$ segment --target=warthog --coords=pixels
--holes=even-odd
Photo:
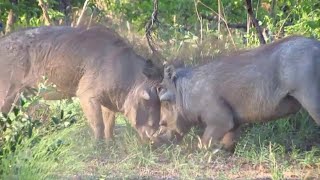
[[[156,78],[144,71],[152,62],[143,58],[135,53],[131,47],[115,32],[105,27],[99,26],[93,27],[89,29],[66,27],[61,26],[59,27],[41,27],[24,30],[7,35],[0,39],[0,104],[1,112],[8,113],[17,94],[25,89],[35,86],[43,76],[47,77],[48,81],[56,85],[57,90],[43,95],[45,99],[53,100],[74,97],[78,97],[85,115],[93,129],[95,138],[100,139],[104,138],[109,139],[113,137],[113,132],[115,117],[115,112],[121,112],[128,117],[132,125],[138,132],[141,138],[145,140],[155,132],[159,128],[160,112],[160,103],[155,86],[159,82]]]
[[[167,130],[172,131],[181,136],[188,132],[191,126],[198,124],[204,125],[205,129],[201,139],[204,145],[208,145],[210,141],[222,144],[226,149],[233,150],[235,138],[241,124],[253,122],[265,122],[283,117],[297,112],[302,106],[320,126],[320,42],[313,39],[297,36],[293,36],[273,43],[234,55],[220,58],[207,64],[192,68],[176,68],[173,66],[166,66],[164,74],[164,78],[158,91],[161,102],[163,103],[160,124],[167,127]]]

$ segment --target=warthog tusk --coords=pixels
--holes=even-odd
[[[159,133],[162,133],[163,129],[163,127],[160,127]]]
[[[157,137],[160,133],[161,132],[157,132],[153,134],[153,137]]]
[[[148,132],[147,130],[146,133],[146,134],[149,139],[153,138],[152,137]]]
[[[218,153],[221,149],[222,148],[217,148],[213,151],[213,155],[214,154]]]
[[[163,127],[160,127],[158,134],[161,135],[159,134],[163,133],[164,129]]]
[[[154,138],[155,136],[155,138],[163,133],[163,127],[159,127],[161,128],[152,135]]]

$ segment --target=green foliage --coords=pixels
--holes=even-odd
[[[2,22],[4,27],[10,9],[13,9],[14,12],[16,17],[16,21],[14,25],[18,29],[23,27],[38,26],[43,25],[42,10],[40,6],[38,4],[38,0],[19,0],[17,4],[13,4],[8,0],[1,0],[0,3],[0,22]],[[58,0],[45,0],[47,1],[43,1],[48,4],[48,13],[50,18],[53,22],[53,23],[57,24],[58,21],[64,19],[65,17],[64,13],[62,11],[61,13],[60,5]],[[71,6],[75,9],[79,9],[78,7],[82,8],[83,2],[86,0],[80,0],[78,1],[71,1]]]
[[[57,177],[62,176],[68,174],[68,171],[73,171],[79,168],[85,168],[84,164],[78,160],[79,156],[75,156],[72,152],[73,152],[73,147],[74,137],[70,137],[70,133],[80,128],[82,124],[79,124],[59,131],[55,131],[45,135],[35,132],[30,138],[26,139],[20,144],[16,146],[16,152],[9,152],[1,156],[0,163],[0,179],[52,179],[52,176]]]
[[[282,163],[283,159],[287,159],[288,154],[291,154],[292,160],[299,164],[303,164],[307,160],[309,165],[315,165],[320,163],[320,158],[313,158],[316,156],[320,156],[319,152],[319,148],[314,149],[314,145],[319,142],[316,137],[320,135],[319,129],[313,120],[309,117],[307,113],[303,111],[294,116],[276,121],[255,125],[247,129],[240,142],[237,146],[235,155],[249,159],[255,163]],[[309,155],[311,155],[313,161],[310,161]],[[300,152],[307,152],[305,154]]]
[[[159,12],[158,16],[160,23],[158,27],[153,31],[159,41],[164,41],[169,46],[176,46],[180,47],[182,43],[188,43],[193,40],[197,45],[201,44],[203,39],[216,37],[221,38],[222,36],[229,37],[229,32],[225,26],[225,21],[221,22],[222,31],[218,31],[218,1],[200,0],[173,1],[165,0],[159,2]],[[271,42],[276,39],[290,35],[297,34],[319,38],[319,11],[320,3],[316,0],[311,0],[298,2],[295,0],[277,0],[273,10],[272,5],[273,0],[252,1],[254,13],[262,28],[270,34],[265,36],[267,42]],[[145,1],[128,1],[106,0],[107,7],[104,13],[108,14],[112,14],[112,17],[121,17],[121,22],[127,21],[133,29],[137,30],[141,34],[143,34],[145,25],[150,18],[153,8],[153,3],[151,0]],[[236,0],[235,1],[221,0],[221,10],[222,18],[229,24],[241,24],[246,26],[247,20],[247,14],[244,1]],[[243,36],[247,42],[246,47],[252,47],[260,45],[256,30],[252,25],[248,32],[241,29],[230,28],[231,38],[235,41]],[[203,38],[201,40],[201,32]],[[210,17],[210,20],[205,17]],[[169,43],[167,42],[173,42],[174,44]]]
[[[28,101],[25,97],[22,96],[20,101],[21,103],[20,108],[18,107],[14,107],[12,111],[8,114],[5,114],[1,113],[0,116],[0,128],[1,146],[1,154],[8,153],[6,152],[14,151],[17,145],[21,143],[24,138],[29,138],[32,136],[34,128],[40,127],[39,126],[41,121],[37,120],[32,120],[25,112],[27,108],[33,102],[37,100],[36,98],[33,98]]]
[[[218,1],[200,0],[181,0],[177,1],[163,0],[159,2],[159,12],[158,17],[160,21],[160,25],[154,31],[158,39],[162,41],[173,41],[178,43],[187,39],[193,40],[196,37],[200,42],[200,29],[202,29],[203,33],[209,35],[227,35],[227,32],[224,21],[221,22],[222,30],[218,32]],[[267,28],[271,37],[266,37],[268,42],[275,38],[293,34],[300,34],[319,38],[320,15],[319,11],[320,3],[316,0],[299,1],[293,0],[277,0],[273,10],[272,5],[273,0],[261,0],[252,2],[253,9],[256,17],[263,28]],[[120,18],[120,22],[124,25],[127,21],[131,27],[143,35],[145,26],[149,19],[153,10],[153,2],[150,0],[137,1],[99,0],[95,3],[91,2],[89,4],[88,17],[93,13],[97,16],[108,16],[113,18],[114,20]],[[18,5],[12,5],[9,0],[0,1],[0,21],[4,23],[7,17],[9,9],[13,9],[18,17],[15,26],[17,27],[38,26],[43,24],[42,11],[38,4],[38,0],[27,1],[25,0],[19,1]],[[240,0],[231,1],[227,0],[220,0],[221,12],[222,17],[228,24],[246,24],[247,20],[247,16],[244,1]],[[54,0],[48,0],[48,12],[51,19],[55,22],[65,18],[63,13],[60,9],[60,1]],[[240,34],[244,34],[244,37],[247,38],[248,46],[256,46],[260,43],[257,38],[255,28],[251,27],[248,34],[244,31],[240,29],[231,29],[234,38]],[[82,8],[84,0],[79,1],[71,1],[72,9],[73,14]],[[95,20],[103,20],[105,18],[99,18]],[[205,18],[210,16],[211,20]],[[201,17],[198,17],[198,12]]]
[[[45,175],[42,170],[46,168],[54,168],[50,161],[58,162],[58,156],[64,153],[68,147],[68,143],[64,139],[59,137],[62,133],[58,132],[64,130],[74,124],[78,118],[76,116],[78,111],[75,112],[74,104],[63,102],[64,106],[63,109],[57,110],[58,105],[52,104],[51,111],[54,115],[47,111],[43,113],[50,113],[46,115],[52,119],[46,122],[46,119],[39,119],[44,117],[42,116],[35,116],[29,113],[30,108],[42,102],[39,96],[26,97],[22,94],[21,94],[19,106],[15,106],[12,111],[7,114],[1,114],[0,119],[0,170],[0,177],[5,177],[10,179],[16,177],[24,177],[25,175],[31,179],[40,176]],[[41,174],[33,174],[32,172],[41,171]],[[42,111],[48,109],[37,109],[37,111]],[[41,166],[40,164],[45,164],[45,166]]]

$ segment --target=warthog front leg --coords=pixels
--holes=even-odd
[[[222,147],[229,150],[229,148],[231,148],[233,144],[235,134],[233,134],[235,133],[229,130],[231,129],[227,126],[215,126],[211,125],[206,128],[201,140],[202,145],[207,148],[208,147],[219,144]]]
[[[102,139],[104,136],[104,126],[101,108],[101,106],[98,100],[95,98],[88,96],[81,96],[83,97],[79,97],[81,106],[85,115],[91,126],[94,132],[94,136],[98,141],[98,139]]]
[[[13,84],[3,85],[2,86],[0,89],[0,111],[3,113],[9,113],[15,103],[18,102],[19,98],[19,89],[21,89],[21,87]]]
[[[20,95],[17,93],[13,94],[10,94],[12,95],[5,97],[3,100],[1,98],[1,102],[2,100],[1,104],[0,108],[1,112],[5,113],[9,113],[15,103],[18,102],[19,98],[18,96]]]
[[[203,135],[201,140],[202,144],[206,147],[210,146],[210,144],[221,143],[226,148],[228,148],[233,143],[229,142],[233,139],[234,135],[231,131],[235,126],[232,111],[222,102],[218,102],[214,105],[209,107],[216,107],[212,110],[208,110],[204,111],[202,121],[206,123],[206,128]],[[225,140],[224,138],[225,135]]]
[[[106,140],[109,140],[113,138],[113,132],[115,121],[115,113],[106,108],[102,106],[101,105],[102,110],[104,126],[104,132]]]
[[[104,136],[104,126],[102,112],[99,94],[97,91],[93,82],[92,75],[90,74],[88,75],[84,75],[80,81],[78,86],[78,90],[76,92],[76,96],[79,97],[80,103],[85,116],[89,122],[90,125],[93,130],[95,139],[98,140],[103,138]]]
[[[235,145],[238,140],[240,136],[241,131],[241,127],[238,127],[226,133],[223,137],[220,142],[226,150],[233,152],[235,148]]]

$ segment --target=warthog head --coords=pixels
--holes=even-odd
[[[131,121],[132,126],[136,129],[139,135],[143,141],[147,141],[155,137],[155,133],[159,130],[160,112],[160,102],[159,97],[157,93],[157,87],[163,78],[163,72],[161,67],[150,60],[147,60],[143,68],[143,73],[146,78],[144,79],[142,83],[138,84],[131,93],[126,101],[125,106],[126,111],[125,114]]]
[[[126,116],[130,119],[133,126],[137,131],[142,140],[145,141],[149,140],[152,136],[159,128],[160,112],[160,104],[156,89],[156,88],[151,86],[147,81],[136,88],[136,91],[132,95],[130,100],[126,103],[127,109]]]
[[[161,111],[160,130],[157,134],[157,141],[162,144],[163,143],[180,141],[182,138],[185,132],[187,132],[189,125],[183,118],[181,113],[181,109],[179,105],[179,98],[180,100],[179,93],[177,87],[177,79],[179,75],[179,72],[175,70],[174,65],[170,65],[164,68],[164,77],[157,90],[159,98],[161,102]]]

